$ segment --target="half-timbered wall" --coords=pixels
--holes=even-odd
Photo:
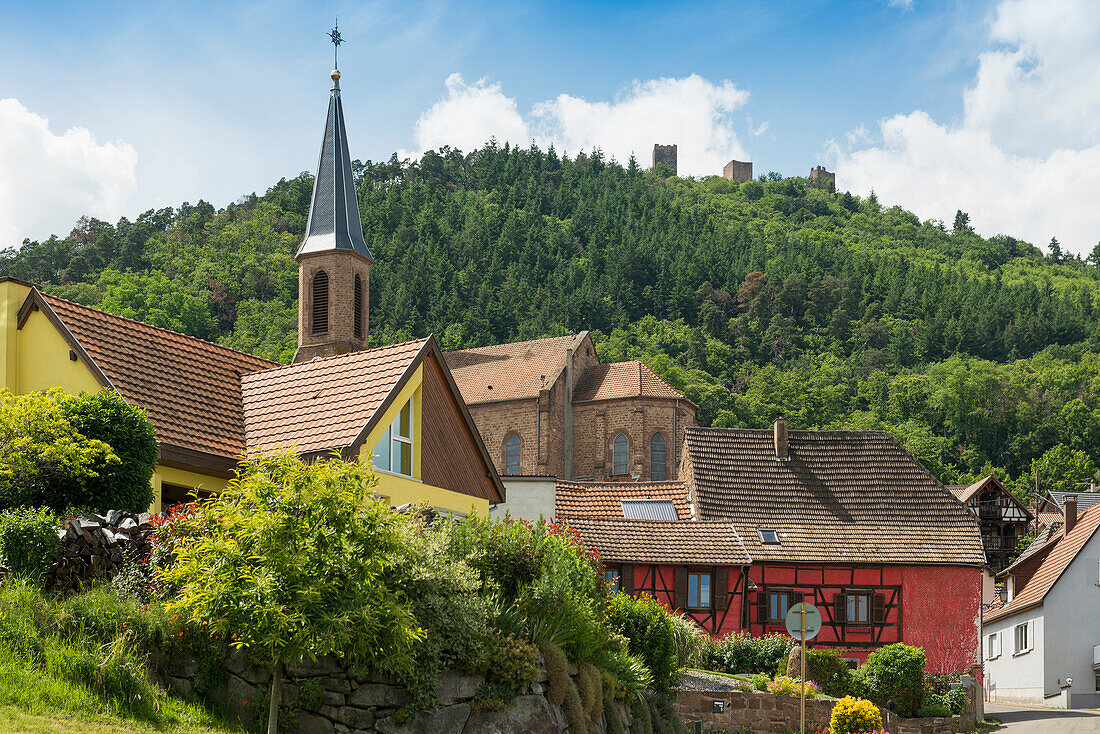
[[[788,594],[790,605],[803,600],[814,603],[822,612],[823,629],[810,646],[839,648],[844,656],[864,661],[874,649],[897,641],[924,648],[929,672],[956,672],[966,670],[976,661],[979,635],[977,615],[980,603],[981,569],[974,567],[942,566],[854,566],[759,563],[745,569],[738,567],[609,564],[609,568],[619,571],[621,588],[634,595],[649,594],[671,610],[681,610],[707,633],[717,637],[744,630],[755,636],[786,631],[783,621],[767,621],[764,605],[770,592]],[[700,571],[711,572],[713,602],[709,609],[685,609],[684,573]],[[868,596],[868,622],[848,620],[845,595]]]

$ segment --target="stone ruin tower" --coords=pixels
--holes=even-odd
[[[653,149],[652,160],[652,166],[654,167],[659,163],[668,166],[672,171],[674,175],[678,173],[677,164],[677,144],[667,145],[655,144]]]
[[[819,165],[812,168],[808,177],[811,180],[820,180],[830,185],[835,189],[835,173],[826,170],[823,166]]]
[[[744,162],[732,160],[723,167],[723,177],[728,180],[743,183],[753,179],[753,166],[752,162]]]

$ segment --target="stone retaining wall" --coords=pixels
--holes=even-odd
[[[800,718],[800,702],[798,697],[777,695],[761,692],[717,691],[691,691],[679,691],[675,704],[681,719],[690,726],[696,722],[703,722],[707,727],[754,734],[779,733],[798,730]],[[963,731],[973,723],[964,716],[906,719],[880,709],[886,729],[893,734],[950,734]],[[836,699],[820,697],[806,700],[806,722],[808,731],[815,725],[828,724]]]
[[[508,707],[500,711],[474,712],[473,699],[484,676],[444,672],[436,691],[440,708],[418,714],[409,722],[400,725],[394,721],[398,711],[410,701],[410,693],[395,680],[357,673],[333,658],[325,658],[314,663],[306,662],[288,668],[281,687],[282,717],[296,719],[295,731],[301,734],[366,733],[375,734],[496,734],[519,731],[541,734],[561,734],[569,729],[561,707],[551,704],[545,694],[548,682],[545,672]],[[270,693],[271,672],[252,665],[244,651],[233,651],[221,666],[224,678],[208,698],[246,725],[266,717],[266,702]],[[195,658],[186,656],[165,663],[166,683],[174,693],[185,698],[193,697],[199,666]],[[312,688],[316,693],[318,685],[323,692],[318,703],[302,707],[301,689]],[[632,723],[628,708],[617,704],[622,721],[627,727]],[[597,723],[600,733],[607,731],[606,717]],[[572,666],[570,672],[575,678],[578,671]]]

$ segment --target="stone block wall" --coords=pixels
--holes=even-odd
[[[666,440],[667,480],[680,478],[679,463],[687,425],[696,425],[694,410],[687,402],[664,399],[642,398],[625,398],[621,399],[579,403],[574,406],[574,478],[583,481],[600,481],[612,474],[612,443],[616,434],[624,433],[629,441],[627,473],[637,475],[644,481],[651,480],[650,440],[655,432],[662,432]]]
[[[700,721],[708,728],[757,734],[798,731],[800,718],[800,700],[793,696],[780,696],[762,692],[712,691],[685,690],[678,693],[675,706],[682,721],[689,726]],[[976,722],[965,716],[905,719],[887,711],[881,711],[886,729],[893,734],[951,734],[964,731]],[[829,698],[806,699],[806,723],[808,731],[814,725],[828,724],[836,699]],[[721,703],[721,711],[716,711],[715,702]]]
[[[677,144],[667,145],[655,144],[653,149],[652,164],[654,167],[659,163],[667,166],[672,170],[673,174],[677,174],[678,170],[677,165]]]
[[[731,160],[723,167],[723,177],[730,181],[747,182],[753,178],[752,166],[752,162],[743,162],[735,160]]]
[[[436,689],[439,708],[418,713],[409,721],[400,723],[399,710],[411,701],[409,691],[392,678],[358,672],[332,657],[288,667],[281,686],[281,717],[289,720],[298,734],[496,734],[521,731],[536,734],[563,734],[569,727],[561,707],[551,704],[546,697],[548,682],[545,672],[505,710],[475,712],[474,699],[483,676],[444,672]],[[222,665],[223,680],[208,697],[228,714],[247,726],[266,717],[266,710],[258,706],[269,700],[271,671],[255,667],[243,651],[232,651]],[[199,668],[196,658],[185,656],[165,662],[166,684],[177,695],[187,698],[194,697]],[[619,713],[626,726],[632,724],[628,707],[619,706]],[[302,691],[311,689],[313,700],[303,705]],[[601,734],[607,731],[606,717],[597,725]],[[570,673],[576,678],[577,669],[571,666]]]

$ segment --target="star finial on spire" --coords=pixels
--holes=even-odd
[[[338,68],[337,57],[338,47],[343,41],[342,37],[338,29],[338,18],[332,30],[328,35],[334,45],[334,69]]]

